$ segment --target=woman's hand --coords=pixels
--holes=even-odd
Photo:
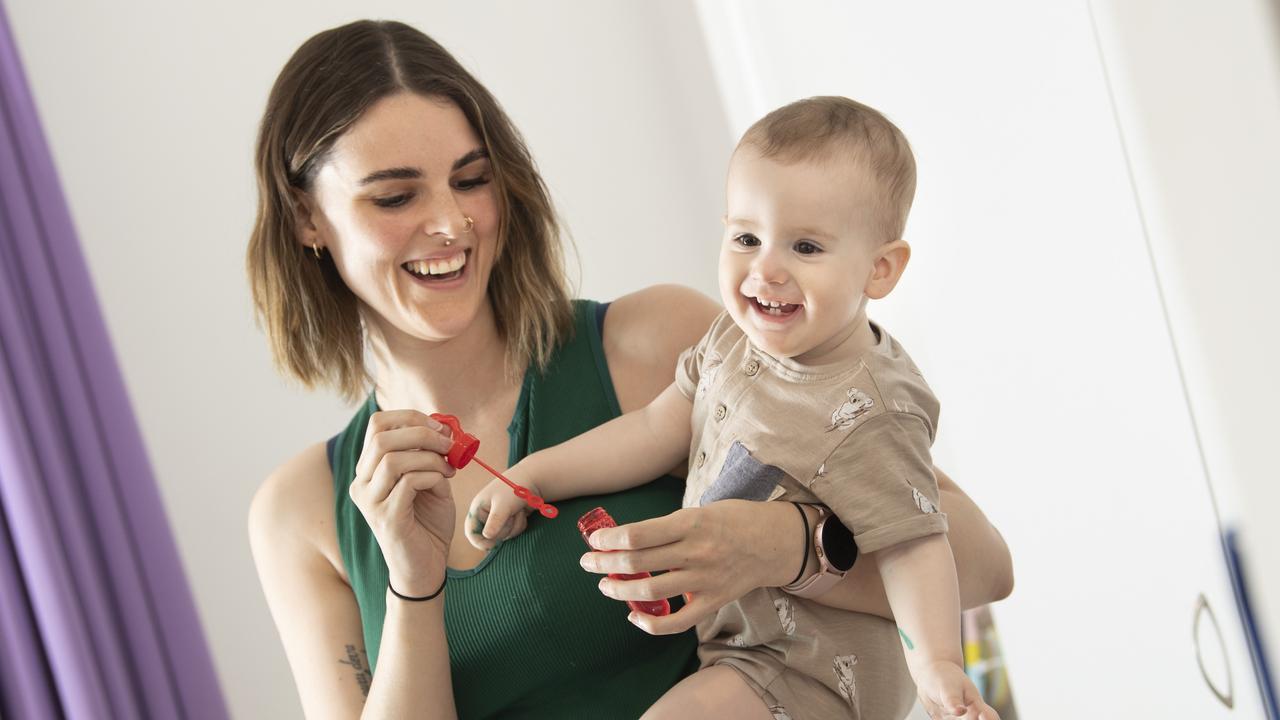
[[[385,557],[392,586],[403,595],[424,596],[436,591],[443,581],[449,549],[455,526],[455,510],[449,480],[455,473],[444,457],[451,444],[446,427],[424,414],[413,410],[375,412],[370,418],[363,448],[350,489],[350,496],[367,521]]]
[[[597,531],[590,537],[594,548],[612,552],[592,552],[582,556],[583,569],[601,574],[669,571],[646,579],[629,580],[601,579],[601,593],[619,600],[655,600],[683,595],[687,605],[669,616],[658,617],[632,612],[630,621],[651,634],[680,633],[757,587],[783,585],[793,578],[803,558],[803,532],[800,519],[792,503],[722,500],[703,507],[682,509],[662,517]]]

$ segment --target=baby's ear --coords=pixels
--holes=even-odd
[[[881,299],[889,294],[895,287],[902,275],[909,261],[911,253],[910,246],[903,240],[898,240],[886,243],[879,248],[873,262],[872,271],[864,291],[865,295],[872,299]]]

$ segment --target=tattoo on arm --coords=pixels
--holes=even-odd
[[[369,693],[372,676],[367,657],[367,652],[363,649],[357,650],[356,645],[345,645],[346,658],[338,660],[339,664],[349,665],[354,669],[357,682],[363,694],[367,698]]]

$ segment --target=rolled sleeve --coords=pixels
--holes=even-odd
[[[869,553],[904,542],[947,531],[947,518],[938,509],[938,491],[931,460],[929,426],[923,419],[909,413],[887,412],[867,420],[859,426],[833,451],[810,488],[851,530],[860,552]]]

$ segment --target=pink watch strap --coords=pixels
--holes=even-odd
[[[783,586],[782,590],[798,597],[811,598],[819,596],[827,592],[844,578],[847,572],[839,570],[831,565],[827,558],[821,541],[823,525],[833,514],[825,508],[819,507],[819,517],[813,528],[813,546],[817,553],[819,567],[816,572],[789,585]]]

